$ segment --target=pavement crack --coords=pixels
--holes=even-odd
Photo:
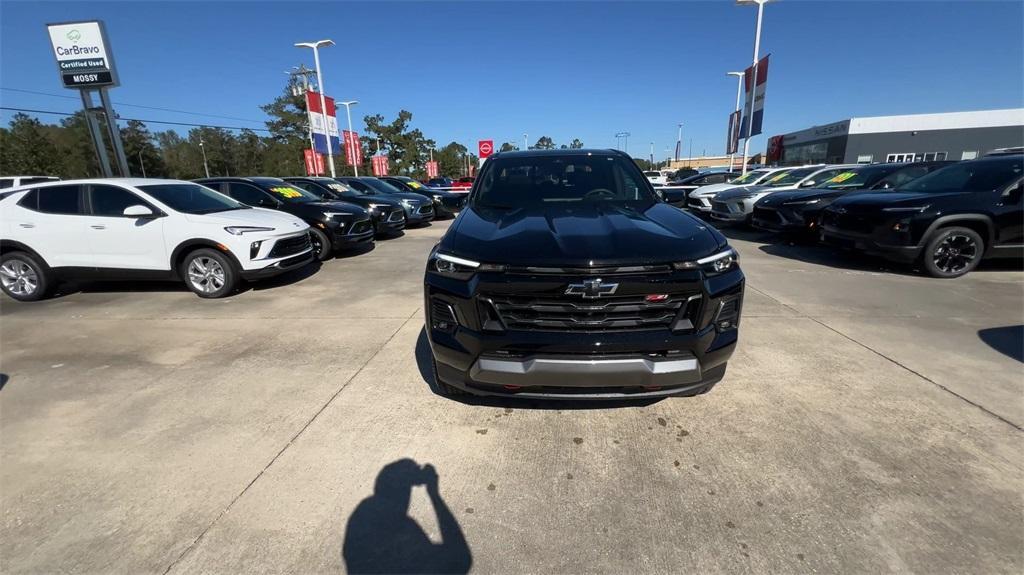
[[[1021,426],[979,404],[904,364],[897,360],[850,336],[814,317],[799,311],[795,308],[780,301],[767,293],[748,284],[748,288],[770,299],[781,306],[793,311],[800,317],[810,320],[884,359],[968,404],[995,418],[1019,431],[1024,431]]]
[[[166,575],[190,553],[201,541],[217,522],[228,513],[233,506],[295,442],[326,409],[349,385],[386,347],[394,338],[421,310],[417,308],[359,368],[352,376],[348,378],[312,416],[286,443],[254,477],[178,556],[162,573]]]

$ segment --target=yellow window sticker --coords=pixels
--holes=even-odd
[[[853,172],[844,172],[837,175],[828,181],[828,183],[840,183],[849,179],[853,177],[856,174]]]
[[[422,187],[422,186],[419,182],[412,181],[406,183],[411,187],[415,189]]]
[[[787,176],[787,175],[786,171],[782,173],[773,177],[769,180],[769,183],[775,182]]]
[[[291,187],[276,187],[270,188],[272,192],[280,195],[286,198],[292,198],[301,197],[303,194],[296,189]]]

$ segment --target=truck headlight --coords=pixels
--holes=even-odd
[[[706,273],[712,275],[723,273],[731,270],[737,267],[739,255],[733,248],[728,248],[724,250],[707,257],[694,261],[675,263],[673,268],[683,270],[702,269]]]
[[[445,276],[461,279],[468,279],[475,273],[481,271],[503,271],[505,266],[490,264],[486,264],[440,252],[435,251],[430,257],[429,266],[429,271],[434,271]]]

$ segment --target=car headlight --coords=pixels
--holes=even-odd
[[[820,203],[822,199],[814,199],[810,200],[801,200],[795,201],[783,202],[783,205],[791,206],[802,205],[810,205]]]
[[[403,206],[410,209],[414,207],[415,205],[413,201],[407,199],[403,199],[399,201]]]
[[[442,202],[444,199],[444,197],[440,195],[432,195],[433,199],[438,202]]]
[[[431,254],[428,269],[443,275],[459,279],[469,279],[474,274],[481,271],[503,271],[505,266],[490,264],[486,264],[448,254],[435,251]]]
[[[693,261],[683,262],[673,264],[674,269],[686,270],[701,269],[707,274],[711,275],[723,273],[732,270],[738,266],[739,255],[734,249],[730,248],[725,249],[710,256]]]
[[[901,207],[885,207],[880,211],[891,213],[920,213],[926,211],[931,205],[925,205],[923,206]]]
[[[265,232],[274,231],[275,228],[254,226],[229,226],[224,228],[224,230],[233,235],[241,236],[246,233]]]

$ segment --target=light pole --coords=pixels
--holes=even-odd
[[[628,154],[628,137],[632,134],[628,132],[620,132],[615,134],[616,138],[623,138],[623,151]]]
[[[146,175],[143,157],[141,149],[138,153],[143,178],[144,178],[148,177]]]
[[[331,139],[330,128],[328,124],[326,103],[325,98],[325,87],[322,75],[318,51],[320,46],[333,46],[334,42],[329,39],[308,43],[296,43],[295,46],[309,48],[313,49],[315,67],[321,102],[321,111],[324,118],[326,138],[326,142],[329,167],[332,179],[336,175]]]
[[[201,151],[203,159],[204,169],[206,177],[209,178],[210,176],[208,165],[207,158],[205,151],[204,143],[202,139],[202,135],[200,132],[200,139],[199,144]]]
[[[654,141],[650,142],[650,160],[651,170],[655,169],[654,164]]]
[[[739,111],[742,91],[744,72],[728,72],[727,76],[737,76],[737,89],[734,113]],[[730,164],[729,171],[734,170],[734,161],[735,151],[730,154]],[[729,136],[730,140],[729,144],[731,145],[732,133],[730,132]],[[740,127],[736,126],[737,133]],[[741,121],[738,117],[737,122]]]
[[[675,160],[677,163],[680,159],[682,137],[681,139],[683,123],[678,123],[678,130],[676,146],[675,155]]]
[[[737,0],[737,5],[752,5],[756,4],[758,9],[757,15],[752,69],[753,73],[750,102],[747,112],[748,117],[746,134],[744,142],[742,174],[746,174],[747,170],[747,159],[749,151],[749,141],[751,136],[753,120],[753,112],[754,102],[756,98],[756,90],[758,75],[759,48],[763,15],[764,5],[772,0]]]
[[[351,106],[358,104],[358,101],[348,101],[339,103],[346,107],[347,122],[351,140],[351,144],[345,144],[349,146],[347,151],[352,162],[354,170],[354,176],[358,178],[358,155],[356,152],[355,146],[359,145],[358,141],[353,131],[350,110]]]

